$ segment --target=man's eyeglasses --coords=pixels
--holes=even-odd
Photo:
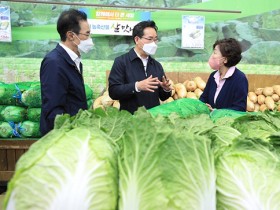
[[[83,35],[87,37],[91,36],[89,35],[91,34],[77,33]]]
[[[152,42],[152,41],[156,42],[160,41],[156,38],[155,39],[151,38],[141,37],[142,38]]]

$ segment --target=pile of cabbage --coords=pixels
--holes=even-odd
[[[39,210],[86,210],[90,209],[105,210],[181,210],[192,209],[201,210],[228,209],[259,209],[268,210],[279,209],[280,203],[280,158],[279,154],[280,134],[280,112],[266,112],[253,115],[245,114],[237,116],[228,121],[228,115],[217,120],[213,121],[208,112],[191,115],[185,118],[174,113],[167,116],[154,116],[148,111],[141,107],[133,116],[125,111],[119,111],[114,108],[109,108],[105,111],[101,109],[81,111],[75,116],[63,115],[57,117],[55,123],[55,129],[32,145],[30,149],[17,162],[15,174],[9,183],[3,209],[26,210],[34,209]]]
[[[37,82],[27,82],[7,83],[0,82],[0,138],[27,138],[39,138],[42,136],[39,127],[40,127],[39,123],[40,119],[42,102],[41,97],[41,89],[40,82],[36,81]],[[85,84],[85,89],[88,107],[92,107],[93,97],[93,91],[89,85]]]

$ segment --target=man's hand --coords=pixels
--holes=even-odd
[[[210,111],[213,111],[214,110],[211,106],[210,104],[206,103],[206,104]]]
[[[158,88],[159,84],[159,81],[157,77],[153,78],[152,75],[151,76],[144,80],[137,82],[136,86],[139,91],[143,91],[154,92],[154,90]]]
[[[173,89],[169,80],[170,79],[168,79],[164,76],[163,75],[162,81],[163,82],[159,81],[160,86],[166,91],[168,92],[172,90]]]

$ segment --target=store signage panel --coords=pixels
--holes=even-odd
[[[0,42],[10,42],[12,41],[11,28],[10,11],[10,7],[8,6],[1,6],[0,4]]]
[[[150,20],[151,18],[151,13],[149,12],[130,11],[118,10],[107,10],[91,9],[83,8],[79,10],[81,10],[85,12],[87,14],[88,18],[88,22],[90,23],[91,31],[92,34],[116,35],[122,35],[131,36],[133,27],[139,22],[145,20]]]

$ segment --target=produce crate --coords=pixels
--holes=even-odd
[[[29,140],[2,140],[1,138],[0,143],[0,182],[5,182],[9,181],[12,177],[14,173],[16,163],[18,160],[29,148],[36,140],[35,139]]]

